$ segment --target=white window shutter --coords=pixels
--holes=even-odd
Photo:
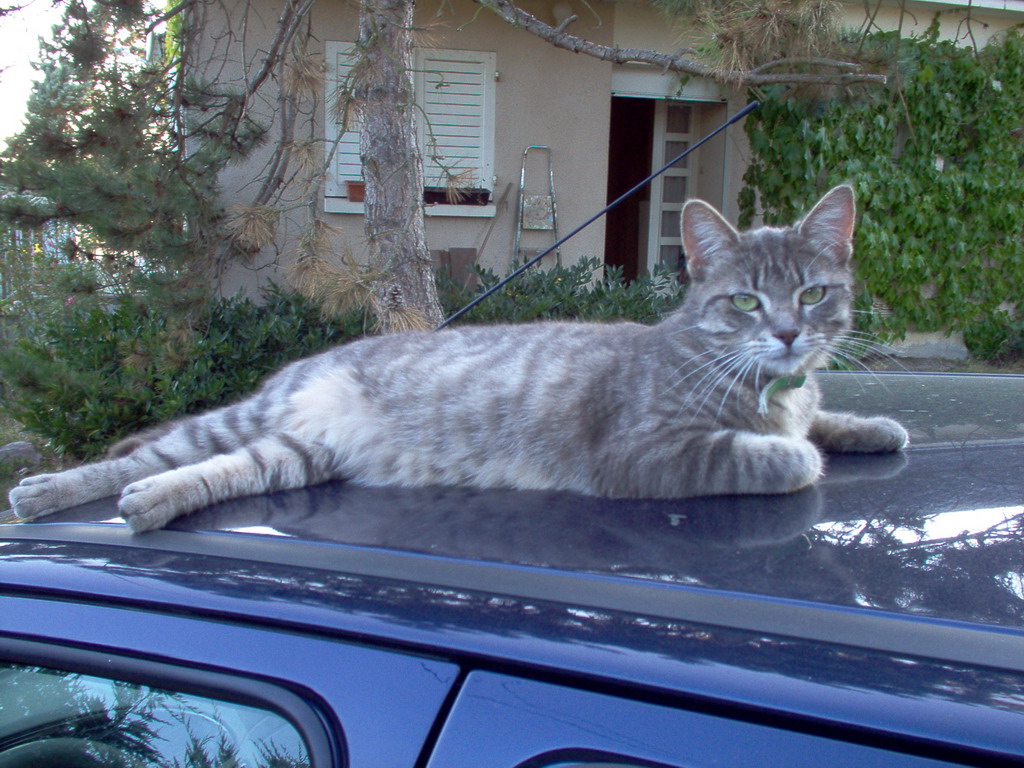
[[[348,80],[356,59],[355,44],[351,42],[326,42],[327,88],[325,134],[328,152],[335,152],[325,182],[325,195],[332,197],[346,197],[344,182],[348,180],[358,180],[362,179],[359,143],[359,116],[350,108],[347,115],[339,115],[339,101],[351,97],[352,84]],[[340,121],[347,118],[349,131]]]
[[[494,162],[494,116],[496,55],[490,52],[437,49],[417,49],[414,76],[418,137],[423,158],[425,187],[445,187],[448,176],[459,176],[460,186],[491,190],[493,186]],[[339,122],[336,105],[352,89],[348,79],[356,60],[355,43],[327,41],[326,45],[327,87],[325,135],[328,151],[335,151],[324,188],[327,197],[346,197],[344,181],[361,179],[358,115],[349,115],[347,132]]]
[[[429,187],[445,187],[449,177],[460,176],[458,185],[491,190],[493,177],[494,95],[496,56],[491,52],[436,49],[418,49],[416,53],[416,96],[420,111],[417,116],[420,143],[424,161],[424,184]]]

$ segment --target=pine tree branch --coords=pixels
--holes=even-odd
[[[689,50],[668,54],[648,49],[628,48],[599,44],[554,28],[527,12],[517,7],[509,0],[474,0],[479,4],[491,10],[511,25],[522,28],[557,47],[576,53],[580,53],[616,64],[639,63],[658,67],[664,72],[670,71],[685,75],[706,78],[738,87],[761,86],[780,84],[848,85],[857,84],[886,84],[886,75],[851,71],[844,73],[769,73],[756,70],[749,71],[725,70],[709,66],[688,57]],[[858,70],[857,64],[826,59],[796,59],[776,61],[764,66],[774,68],[785,65],[802,66],[819,66],[835,69]]]
[[[852,62],[820,57],[793,57],[767,62],[750,70],[750,74],[759,75],[778,67],[786,67],[801,66],[819,68],[844,70],[856,75],[861,66]],[[885,82],[885,76],[880,76],[884,79],[880,82]]]

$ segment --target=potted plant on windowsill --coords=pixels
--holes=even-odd
[[[346,188],[346,194],[350,202],[363,202],[365,198],[365,182],[362,180],[346,180],[345,184]]]

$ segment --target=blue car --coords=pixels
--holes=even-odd
[[[821,376],[827,407],[894,416],[908,427],[914,445],[896,456],[830,456],[824,480],[798,494],[656,501],[595,499],[565,493],[355,487],[342,482],[223,503],[174,522],[167,530],[132,536],[118,518],[114,499],[90,503],[31,523],[0,524],[0,768],[194,767],[539,768],[750,766],[1024,766],[1024,377],[834,373]]]

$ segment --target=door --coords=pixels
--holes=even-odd
[[[723,768],[836,768],[840,766],[900,768],[944,768],[952,764],[852,741],[852,731],[837,727],[831,734],[819,724],[809,733],[792,730],[766,716],[763,723],[631,699],[476,670],[468,677],[439,736],[426,768],[607,768],[695,768],[702,765]],[[700,702],[696,698],[687,702],[692,708]]]
[[[645,258],[645,263],[648,273],[659,266],[669,270],[683,269],[682,244],[679,225],[680,213],[693,185],[691,169],[697,166],[695,153],[676,163],[651,183],[648,230]],[[659,100],[656,104],[654,116],[651,168],[658,169],[689,148],[696,139],[693,134],[695,126],[695,105],[690,102]]]
[[[675,271],[683,266],[679,216],[684,202],[691,198],[701,198],[721,209],[724,200],[726,137],[720,134],[671,168],[608,214],[605,247],[605,265],[620,267],[627,281],[646,274],[659,265]],[[612,202],[723,122],[726,116],[725,103],[654,98],[612,96],[609,150],[608,202]]]

